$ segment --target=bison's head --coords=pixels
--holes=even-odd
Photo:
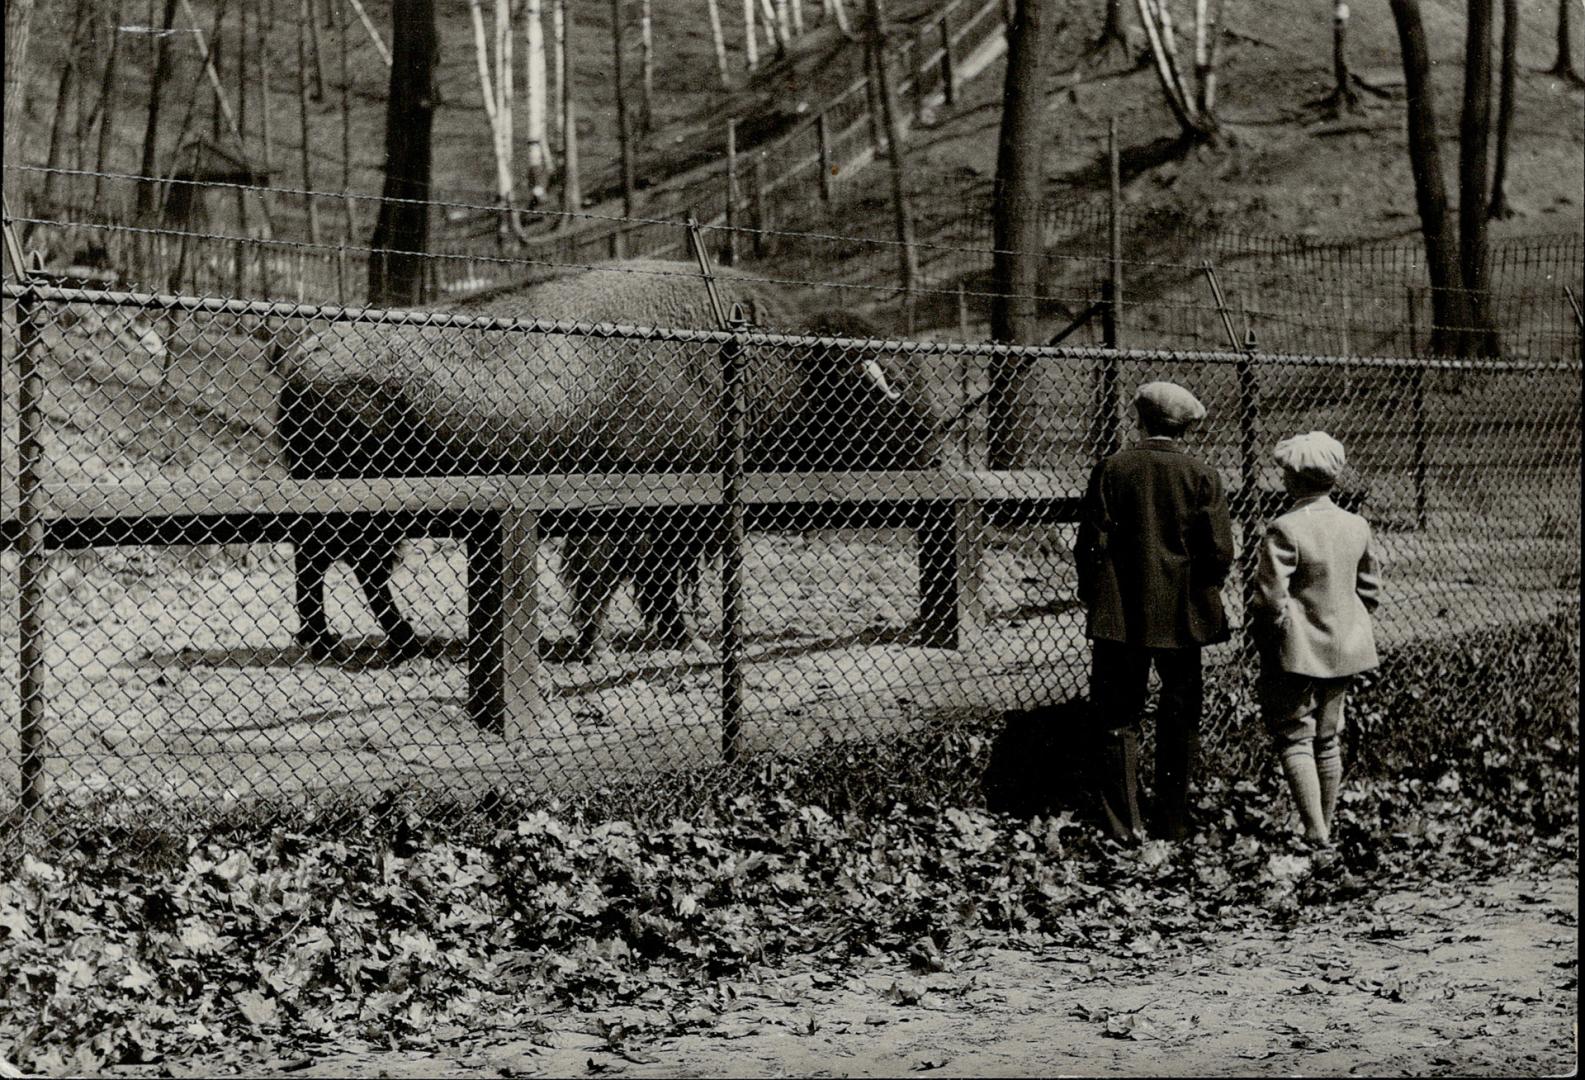
[[[754,450],[755,467],[788,471],[921,469],[935,465],[939,446],[938,423],[924,379],[909,357],[887,354],[863,342],[877,342],[887,337],[879,324],[851,311],[834,310],[817,313],[808,323],[808,333],[835,340],[795,351],[802,384],[791,421]]]

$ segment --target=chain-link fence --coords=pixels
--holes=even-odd
[[[1169,377],[1195,390],[1211,412],[1191,446],[1223,473],[1243,539],[1281,504],[1268,450],[1282,436],[1321,427],[1346,443],[1353,469],[1342,494],[1372,521],[1387,586],[1377,625],[1386,651],[1579,608],[1580,366],[1574,361],[1459,361],[1002,347],[888,340],[850,307],[742,272],[720,272],[715,297],[690,263],[630,262],[440,310],[392,311],[62,288],[7,280],[4,297],[3,596],[0,781],[28,812],[113,803],[170,823],[218,806],[410,785],[467,801],[498,791],[553,793],[622,778],[643,786],[677,770],[702,770],[723,786],[747,763],[846,742],[886,740],[1085,692],[1088,657],[1071,556],[1080,492],[1097,455],[1134,437],[1128,403],[1139,382]],[[1207,654],[1228,692],[1213,694],[1203,733],[1208,750],[1234,738],[1249,718],[1249,657],[1240,634]],[[1022,469],[987,469],[989,378],[1011,363]],[[1244,567],[1224,590],[1235,625],[1242,622]],[[720,325],[736,305],[755,325],[703,330]]]

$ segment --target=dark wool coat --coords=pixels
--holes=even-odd
[[[1214,469],[1188,453],[1176,440],[1152,438],[1103,460],[1093,470],[1084,499],[1076,553],[1080,599],[1086,605],[1088,637],[1150,648],[1179,648],[1206,645],[1227,639],[1229,631],[1220,591],[1234,560],[1232,530],[1223,484]]]

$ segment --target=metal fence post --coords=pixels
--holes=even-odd
[[[1417,529],[1423,531],[1428,527],[1428,497],[1427,432],[1425,390],[1425,363],[1415,366],[1412,383],[1412,402],[1414,457],[1415,518]]]
[[[6,205],[3,242],[14,272],[27,289],[18,300],[18,522],[21,530],[18,571],[19,635],[19,697],[18,740],[20,807],[29,819],[40,813],[46,784],[45,761],[46,746],[45,729],[46,684],[45,647],[46,623],[44,497],[38,470],[41,461],[44,383],[33,352],[41,335],[37,317],[40,304]]]
[[[722,624],[722,757],[727,764],[736,761],[741,753],[741,724],[743,704],[743,643],[742,604],[745,521],[743,478],[745,465],[746,403],[744,399],[745,345],[742,336],[748,329],[748,321],[740,305],[734,305],[729,324],[733,336],[721,345],[722,395],[718,442],[722,472],[723,530]]]
[[[737,217],[736,213],[737,191],[736,120],[727,120],[727,146],[725,223],[726,229],[725,245],[722,255],[723,262],[727,265],[734,265],[738,260],[737,237]]]

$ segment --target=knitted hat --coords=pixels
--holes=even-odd
[[[1154,381],[1139,386],[1133,402],[1146,421],[1153,420],[1175,427],[1182,427],[1206,417],[1206,409],[1192,393],[1180,385],[1167,381]]]
[[[1273,453],[1274,460],[1286,470],[1308,480],[1329,485],[1336,483],[1346,463],[1344,445],[1324,431],[1313,431],[1285,439],[1278,443]]]

